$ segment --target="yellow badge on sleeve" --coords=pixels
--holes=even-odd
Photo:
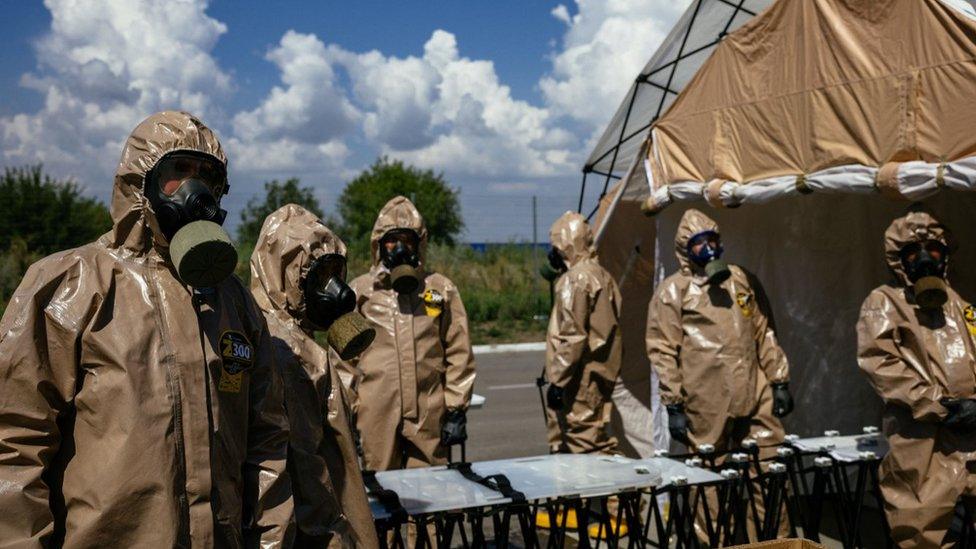
[[[444,306],[444,297],[438,290],[428,289],[423,296],[424,303],[427,316],[434,318],[438,317],[442,314]]]
[[[736,295],[736,301],[744,317],[749,318],[751,317],[755,308],[755,299],[753,294],[744,292],[738,292]]]
[[[245,371],[253,365],[253,347],[244,334],[238,331],[228,330],[222,333],[219,344],[222,362],[218,390],[224,392],[240,393]]]
[[[976,310],[972,305],[968,305],[964,310],[964,315],[967,326],[970,334],[976,336]]]

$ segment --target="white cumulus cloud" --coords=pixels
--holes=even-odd
[[[571,16],[566,5],[560,5],[552,11],[554,17],[568,25],[560,50],[553,53],[551,72],[538,81],[546,103],[554,115],[566,116],[581,122],[595,133],[600,133],[622,100],[634,78],[663,40],[689,3],[689,0],[576,0],[576,14]]]
[[[45,95],[41,110],[0,118],[0,159],[8,165],[42,161],[53,172],[95,182],[106,192],[125,136],[144,116],[162,109],[186,109],[203,116],[220,117],[215,100],[232,92],[232,78],[218,66],[210,52],[227,27],[206,15],[206,0],[188,0],[162,3],[151,0],[45,0],[52,19],[51,29],[36,42],[37,69],[21,78],[21,84]]]

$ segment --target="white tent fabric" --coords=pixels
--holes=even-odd
[[[709,56],[721,37],[739,27],[770,4],[772,0],[695,0],[689,7],[637,77],[586,162],[584,172],[621,173],[632,164],[652,122],[663,113]]]

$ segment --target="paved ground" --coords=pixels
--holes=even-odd
[[[544,364],[544,352],[520,352],[516,353],[495,353],[476,356],[478,373],[474,392],[487,398],[485,406],[481,409],[470,411],[468,418],[469,440],[467,446],[467,460],[476,461],[546,454],[547,448],[543,415],[535,380],[539,376]]]

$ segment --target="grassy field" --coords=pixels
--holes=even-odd
[[[550,306],[549,284],[539,276],[537,268],[545,255],[541,252],[534,256],[531,249],[510,245],[493,246],[483,253],[474,251],[465,246],[430,245],[427,251],[427,264],[429,268],[446,276],[459,288],[468,314],[473,344],[536,341],[544,340]],[[350,278],[367,271],[369,267],[367,254],[351,250],[349,268]]]
[[[534,256],[531,249],[512,245],[503,245],[492,247],[484,253],[476,252],[466,246],[430,245],[427,251],[427,267],[448,276],[460,290],[469,318],[473,344],[528,342],[544,340],[550,308],[549,284],[538,274],[538,268],[546,255],[540,251]],[[370,261],[368,252],[362,249],[349,249],[349,280],[369,270]],[[239,252],[242,260],[237,271],[246,282],[249,277],[247,262],[251,253],[250,247],[242,246]]]

